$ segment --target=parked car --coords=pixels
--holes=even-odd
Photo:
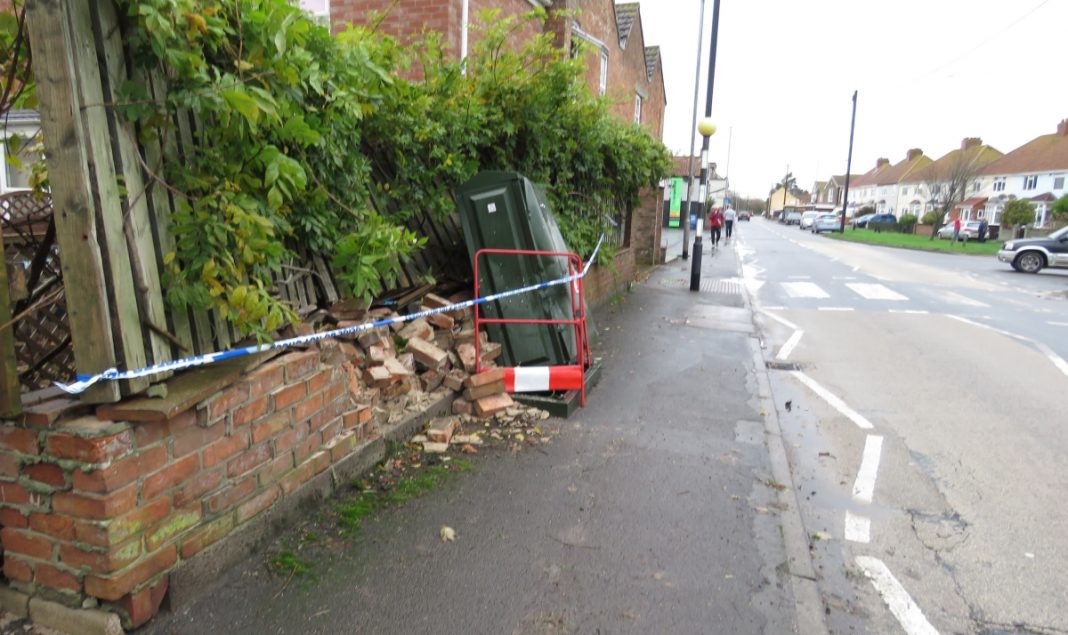
[[[972,239],[978,238],[980,221],[964,221],[961,225],[960,235],[964,238],[971,240]],[[936,233],[938,239],[952,239],[954,232],[953,223],[949,223],[940,228]]]
[[[1068,227],[1064,227],[1046,237],[1011,240],[1004,243],[1003,248],[997,253],[997,259],[1002,262],[1010,263],[1015,270],[1027,273],[1036,273],[1046,267],[1068,268]]]
[[[816,211],[807,211],[802,213],[801,218],[799,224],[799,229],[810,229],[815,219],[820,213]]]
[[[800,224],[802,216],[801,212],[793,211],[791,212],[787,212],[783,217],[782,222],[787,225],[796,224]]]
[[[833,213],[822,213],[817,216],[812,225],[811,232],[818,234],[825,231],[838,231],[841,226],[841,220],[839,216]]]
[[[882,214],[875,214],[866,222],[865,226],[870,227],[873,225],[881,223],[897,223],[897,218],[894,214],[884,213]]]
[[[871,213],[873,214],[867,214],[856,217],[850,222],[854,228],[862,227],[866,227],[868,221],[877,214]]]
[[[740,221],[744,220],[747,221],[751,220],[752,215],[750,211],[745,210],[737,212],[737,219]]]

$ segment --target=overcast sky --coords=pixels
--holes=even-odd
[[[1068,117],[1065,30],[1068,23],[1068,0],[721,0],[717,59],[712,116],[719,129],[711,140],[710,155],[740,194],[764,198],[789,167],[802,187],[809,190],[815,180],[846,172],[852,93],[859,90],[852,171],[855,175],[871,170],[879,156],[901,162],[909,148],[918,147],[934,159],[959,146],[963,137],[977,137],[1005,153],[1042,134],[1054,133],[1058,122]],[[700,0],[642,0],[640,12],[647,46],[661,46],[667,94],[664,142],[674,153],[685,156],[690,148]],[[703,115],[713,0],[706,0],[698,118]]]

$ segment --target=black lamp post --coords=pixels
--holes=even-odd
[[[698,126],[703,138],[702,149],[702,162],[701,181],[699,192],[703,195],[706,190],[708,171],[708,163],[707,159],[709,144],[709,138],[715,131],[715,125],[710,121],[713,93],[718,35],[720,0],[713,0],[713,14],[705,110],[705,116]],[[694,255],[691,272],[690,291],[698,291],[700,287],[700,276],[701,232],[698,230],[694,243]]]

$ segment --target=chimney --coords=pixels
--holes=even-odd
[[[877,158],[876,169],[880,169],[890,164],[889,158]]]
[[[1060,122],[1057,127],[1057,136],[1068,136],[1068,118]]]
[[[911,161],[922,155],[923,153],[922,149],[916,148],[910,149],[907,153],[907,161]]]
[[[982,142],[981,138],[966,138],[962,140],[961,149],[963,152],[973,147],[979,146]]]

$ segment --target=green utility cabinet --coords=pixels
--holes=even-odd
[[[489,171],[478,174],[454,192],[471,263],[479,249],[511,249],[564,252],[568,250],[549,206],[545,192],[522,175],[512,172]],[[490,340],[502,344],[502,358],[498,364],[505,366],[569,365],[576,363],[574,326],[550,324],[491,324],[486,326]],[[484,255],[479,262],[479,295],[486,296],[569,276],[566,258],[523,255]],[[480,311],[485,318],[573,320],[569,285],[560,284],[481,305]]]

